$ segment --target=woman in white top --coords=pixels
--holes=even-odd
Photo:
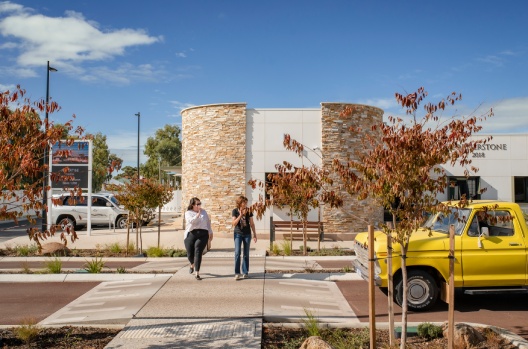
[[[195,197],[190,200],[188,208],[185,214],[186,228],[184,238],[184,242],[187,252],[188,259],[191,264],[189,271],[191,274],[195,271],[195,276],[197,280],[202,280],[199,274],[203,252],[208,242],[213,239],[213,233],[210,220],[205,210],[201,209],[201,200]]]

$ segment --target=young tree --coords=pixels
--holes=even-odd
[[[121,170],[121,173],[120,173],[115,176],[115,179],[120,179],[124,178],[128,179],[137,178],[137,167],[125,166],[119,170]]]
[[[172,200],[173,194],[172,189],[166,187],[155,181],[148,179],[142,179],[140,180],[134,179],[127,183],[123,186],[113,185],[108,186],[110,190],[116,192],[115,196],[119,201],[129,212],[129,222],[133,222],[136,229],[136,247],[139,253],[142,253],[142,239],[140,227],[143,221],[152,219],[155,214],[155,210],[160,206],[164,205]],[[129,236],[127,232],[127,252],[128,254]]]
[[[18,86],[13,92],[7,91],[0,93],[0,185],[2,189],[1,195],[2,203],[0,207],[0,219],[17,221],[21,216],[26,216],[31,223],[35,225],[35,217],[41,217],[42,211],[47,209],[43,201],[44,190],[48,190],[50,186],[45,186],[44,175],[50,168],[44,158],[44,149],[61,140],[65,129],[69,131],[73,129],[71,120],[63,125],[54,125],[45,119],[41,120],[38,114],[46,111],[46,102],[42,100],[34,103],[24,97],[25,91]],[[40,249],[40,241],[54,235],[57,228],[53,225],[49,231],[42,232],[37,228],[33,228],[28,231],[30,238],[35,241]],[[61,232],[61,239],[67,244],[66,234],[70,234],[73,242],[77,237],[75,232],[71,231]],[[52,113],[60,108],[55,101],[47,104],[48,113]],[[79,127],[74,132],[79,135],[83,134],[83,129]],[[52,180],[61,174],[51,174]]]
[[[445,208],[437,203],[437,195],[445,190],[447,182],[447,174],[440,165],[448,163],[452,165],[459,164],[465,168],[466,175],[479,170],[471,165],[470,155],[479,144],[485,143],[491,139],[471,139],[470,137],[482,129],[477,123],[493,115],[491,111],[480,116],[452,117],[442,121],[438,114],[461,99],[461,95],[453,93],[436,104],[428,103],[424,105],[424,115],[420,118],[417,114],[419,107],[427,96],[427,92],[422,87],[416,92],[406,95],[396,94],[396,100],[412,119],[406,123],[402,118],[389,117],[387,122],[377,126],[381,132],[381,138],[365,137],[359,129],[350,129],[352,137],[364,137],[366,153],[358,153],[358,159],[344,163],[334,160],[334,168],[340,176],[348,192],[362,199],[369,197],[375,199],[377,203],[390,210],[399,223],[391,229],[385,225],[384,231],[392,236],[393,240],[400,245],[403,284],[402,325],[402,349],[405,345],[407,328],[407,279],[406,256],[411,234],[424,223],[424,212],[436,212]],[[348,107],[342,113],[347,115],[353,111]],[[398,198],[401,205],[392,205]]]
[[[297,216],[303,224],[303,254],[307,255],[307,235],[306,230],[309,213],[311,209],[319,207],[322,203],[326,203],[333,207],[342,207],[343,201],[339,195],[333,191],[327,189],[333,185],[333,181],[329,176],[329,172],[313,164],[309,167],[303,165],[300,167],[295,167],[291,163],[284,161],[282,165],[280,164],[275,165],[277,173],[268,175],[269,186],[266,190],[271,200],[263,200],[261,195],[260,200],[251,207],[257,214],[257,218],[261,217],[267,208],[274,205],[281,207],[288,206],[293,214]],[[288,134],[284,136],[283,144],[286,149],[296,152],[299,157],[303,156],[304,146],[291,138]],[[265,185],[256,180],[252,180],[248,183],[254,188],[258,186],[265,187]]]

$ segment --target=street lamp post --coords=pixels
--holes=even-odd
[[[47,231],[47,209],[46,211],[47,203],[47,191],[46,189],[48,185],[48,179],[49,177],[44,167],[43,168],[43,197],[42,220],[42,231]],[[55,72],[58,70],[50,66],[49,60],[47,62],[47,71],[46,90],[45,113],[45,120],[44,124],[46,134],[48,129],[48,117],[49,95],[49,83],[50,71]],[[44,149],[44,156],[43,163],[45,166],[46,162],[49,166],[48,151],[47,145]]]
[[[136,113],[138,114],[134,114],[138,117],[138,131],[137,150],[137,178],[139,184],[140,178],[140,112]]]

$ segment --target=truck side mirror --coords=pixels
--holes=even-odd
[[[489,236],[489,228],[487,227],[482,227],[481,230],[481,236],[488,238]]]

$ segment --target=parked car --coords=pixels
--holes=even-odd
[[[468,294],[505,293],[528,293],[528,252],[525,248],[528,244],[528,227],[523,212],[518,204],[509,202],[488,200],[472,201],[466,208],[458,208],[454,203],[450,214],[439,213],[431,215],[422,228],[416,231],[411,235],[407,253],[408,309],[415,311],[430,309],[438,299],[447,300],[447,283],[449,279],[449,229],[452,224],[455,228],[455,253],[454,288]],[[401,306],[403,298],[403,287],[400,255],[401,249],[399,244],[393,244],[392,271],[387,268],[387,238],[383,232],[379,231],[375,234],[374,246],[368,246],[368,233],[361,233],[356,236],[354,247],[357,258],[354,262],[355,270],[368,281],[369,257],[368,249],[373,248],[375,257],[375,285],[387,289],[389,272],[393,275],[395,288],[395,300]]]
[[[72,196],[69,194],[64,194],[60,195],[53,195],[54,203],[51,208],[51,221],[55,224],[60,225],[64,228],[65,226],[69,225],[76,229],[87,225],[88,211],[88,195],[84,194],[81,196]],[[98,193],[91,195],[92,204],[91,205],[91,225],[96,226],[104,226],[115,225],[115,227],[121,229],[126,228],[127,224],[128,212],[121,207],[115,196],[109,193]]]

